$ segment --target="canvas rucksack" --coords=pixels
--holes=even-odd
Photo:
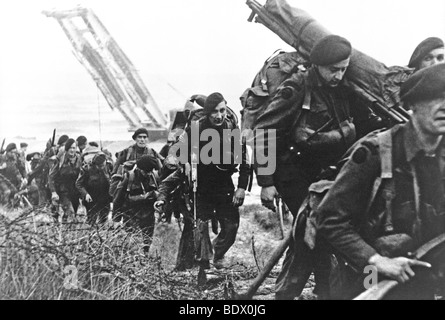
[[[294,73],[303,70],[307,67],[307,61],[302,58],[298,52],[287,52],[280,50],[276,50],[264,63],[264,64],[253,80],[252,85],[244,91],[240,98],[242,107],[241,114],[241,130],[253,129],[256,123],[256,119],[264,110],[275,94],[279,86]]]

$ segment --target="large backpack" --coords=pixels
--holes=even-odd
[[[277,50],[265,61],[263,66],[256,75],[251,86],[244,91],[240,98],[242,107],[241,114],[241,131],[248,129],[252,130],[256,124],[256,120],[266,107],[275,94],[279,86],[294,73],[300,70],[305,70],[308,65],[307,61],[297,52],[286,52],[281,50]]]

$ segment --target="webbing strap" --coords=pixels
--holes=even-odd
[[[393,177],[392,168],[392,135],[391,130],[387,130],[382,132],[377,135],[378,139],[380,156],[381,162],[381,179],[390,179]]]

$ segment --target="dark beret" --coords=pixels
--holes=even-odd
[[[23,142],[19,144],[21,145],[20,146],[21,148],[28,147],[28,144],[24,142]]]
[[[87,140],[87,138],[86,137],[81,135],[82,136],[79,136],[76,140],[76,142],[79,144],[77,145],[82,145],[86,144]]]
[[[323,38],[316,43],[312,49],[310,55],[310,59],[311,63],[317,65],[321,66],[325,66],[339,62],[345,60],[351,56],[352,48],[350,42],[346,39],[342,37],[335,35],[330,35]]]
[[[31,161],[34,157],[34,156],[38,154],[39,156],[40,154],[40,152],[35,152],[28,154],[26,157],[26,161]]]
[[[143,155],[136,163],[138,168],[147,172],[157,168],[158,166],[158,162],[156,157],[149,155]]]
[[[217,105],[224,101],[225,103],[225,100],[221,93],[216,92],[211,94],[206,98],[204,106],[204,112],[207,116],[208,115],[213,112]]]
[[[74,139],[70,138],[66,141],[65,146],[65,151],[68,151],[71,147],[76,141]]]
[[[140,128],[136,130],[132,136],[132,139],[135,140],[136,140],[137,136],[140,134],[146,134],[148,138],[149,135],[148,130],[145,128]]]
[[[9,152],[15,149],[17,149],[17,147],[15,143],[9,143],[6,148],[6,150],[5,148],[6,152]]]
[[[97,142],[91,141],[93,142],[89,142],[89,145],[95,147],[99,147],[99,144]]]
[[[400,98],[402,102],[410,104],[421,101],[427,101],[442,97],[445,97],[445,64],[438,64],[433,66],[422,69],[415,73],[402,84],[400,91]]]
[[[444,47],[444,43],[440,38],[434,37],[429,37],[421,42],[416,48],[413,53],[411,57],[409,62],[408,67],[417,69],[419,64],[425,57],[428,53],[435,49],[439,48]]]
[[[107,158],[106,154],[102,152],[97,152],[99,153],[95,154],[92,160],[92,163],[99,165],[105,162]]]
[[[64,143],[69,139],[68,135],[64,135],[60,136],[60,137],[57,143],[58,145],[62,145]]]

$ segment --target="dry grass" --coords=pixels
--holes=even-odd
[[[157,224],[155,238],[149,255],[142,250],[142,237],[138,231],[127,232],[122,228],[92,227],[82,222],[56,225],[50,221],[48,212],[44,209],[28,210],[3,212],[0,216],[0,299],[111,299],[125,300],[144,299],[152,300],[215,299],[224,299],[224,289],[229,282],[254,278],[253,269],[239,263],[229,271],[213,271],[205,288],[198,289],[196,285],[197,270],[193,269],[187,272],[176,272],[172,270],[176,259],[179,231],[176,224]]]

